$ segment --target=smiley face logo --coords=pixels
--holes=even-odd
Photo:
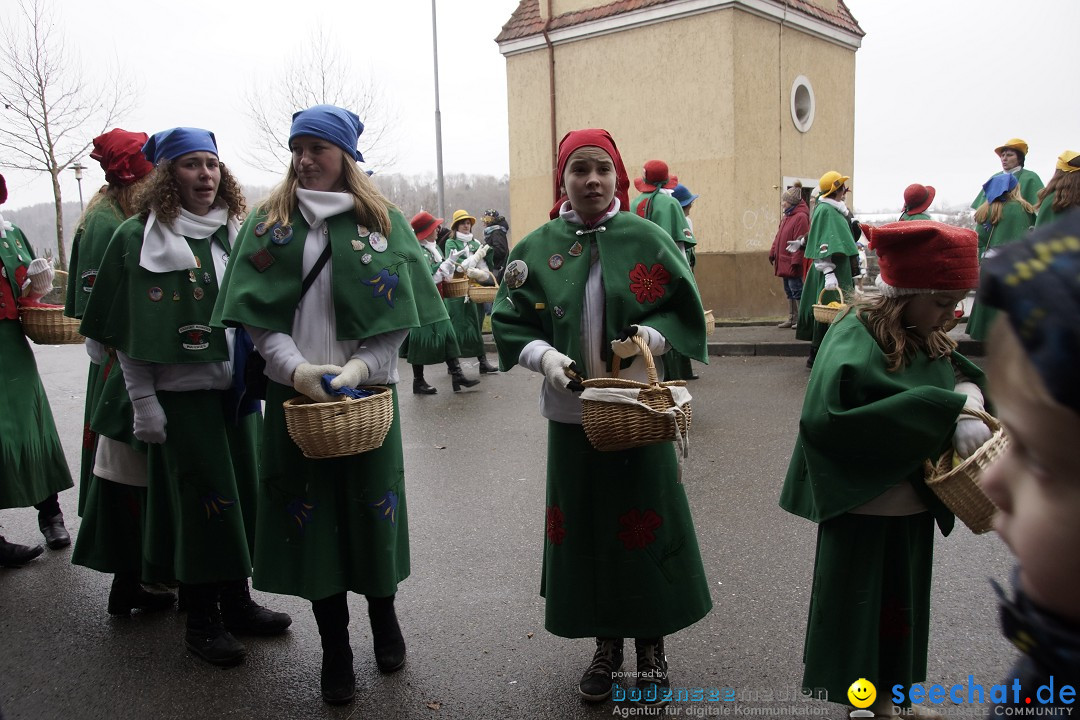
[[[859,678],[849,687],[847,695],[849,700],[854,707],[862,709],[870,706],[876,700],[876,688],[872,683],[864,678]]]

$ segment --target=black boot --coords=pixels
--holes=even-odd
[[[133,609],[140,609],[144,611],[154,611],[171,607],[176,600],[176,596],[170,592],[151,591],[143,587],[136,573],[116,573],[114,577],[109,596],[107,610],[110,615],[128,616]]]
[[[311,603],[319,631],[323,650],[323,656],[320,680],[323,699],[329,704],[339,705],[351,702],[355,695],[355,674],[353,668],[353,658],[348,631],[349,615],[346,593],[343,592]]]
[[[479,379],[473,380],[469,380],[464,375],[459,360],[455,358],[451,360],[447,360],[447,365],[452,378],[452,386],[454,392],[459,392],[462,387],[469,388],[473,387],[479,384]]]
[[[231,666],[240,663],[246,655],[246,648],[226,630],[222,622],[217,600],[217,584],[213,583],[187,584],[185,594],[188,606],[185,639],[186,647],[207,662],[218,666]]]
[[[55,550],[70,546],[71,542],[70,536],[65,526],[63,516],[59,506],[57,494],[54,494],[34,506],[38,511],[39,527],[45,539],[49,549]]]
[[[811,346],[809,356],[806,362],[806,366],[808,369],[812,369],[818,352],[818,347],[814,346]]]
[[[405,661],[406,648],[394,607],[395,595],[382,598],[367,596],[369,617],[372,629],[375,659],[381,672],[388,673],[401,669]]]
[[[479,372],[482,374],[494,374],[499,372],[497,368],[489,363],[485,354],[482,354],[477,357],[479,364]]]
[[[671,686],[668,677],[668,667],[664,649],[664,637],[649,639],[635,639],[635,647],[637,658],[637,687],[641,692],[641,704],[657,707],[667,704],[670,700],[665,691]]]
[[[220,601],[224,626],[229,632],[240,635],[252,635],[269,636],[281,634],[291,625],[291,617],[286,613],[273,611],[259,605],[251,598],[248,581],[245,579],[220,583]]]
[[[623,662],[623,652],[624,642],[622,638],[596,638],[596,651],[590,664],[585,671],[579,682],[579,692],[584,699],[590,702],[600,702],[607,699],[611,694],[614,681],[614,674],[621,669]]]
[[[412,365],[414,378],[413,385],[413,390],[414,394],[421,394],[430,395],[438,393],[436,388],[427,384],[424,375],[424,365]]]
[[[0,567],[7,567],[14,568],[21,567],[41,555],[44,551],[44,547],[40,545],[32,546],[27,546],[9,542],[0,535]]]

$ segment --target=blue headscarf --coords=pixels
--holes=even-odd
[[[1076,360],[1080,355],[1080,223],[1080,210],[1073,209],[1055,223],[1039,228],[1026,239],[1004,246],[984,264],[978,301],[1003,310],[1029,359],[1056,401],[1080,414],[1080,374],[1076,369]]]
[[[990,178],[983,186],[983,188],[987,203],[991,203],[1007,193],[1017,186],[1018,182],[1014,175],[1007,173],[1001,173]]]
[[[363,124],[355,113],[332,105],[317,105],[294,114],[289,139],[290,143],[296,136],[309,135],[321,138],[338,146],[358,162],[363,162],[363,157],[357,149],[357,142],[364,129]]]
[[[215,136],[212,132],[203,129],[186,127],[178,127],[156,133],[142,146],[142,151],[148,161],[155,165],[164,160],[172,160],[183,155],[193,152],[202,151],[218,154]]]

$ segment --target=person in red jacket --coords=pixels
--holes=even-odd
[[[796,326],[803,284],[805,239],[809,231],[809,209],[802,197],[802,186],[797,180],[796,184],[784,191],[781,198],[782,218],[768,258],[774,267],[774,274],[782,279],[785,293],[789,304],[789,318],[778,324],[778,328],[792,328]]]

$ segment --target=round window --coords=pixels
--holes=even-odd
[[[808,79],[800,75],[794,81],[791,89],[790,100],[792,120],[798,130],[805,133],[810,129],[814,121],[815,113],[815,101],[813,89]]]

